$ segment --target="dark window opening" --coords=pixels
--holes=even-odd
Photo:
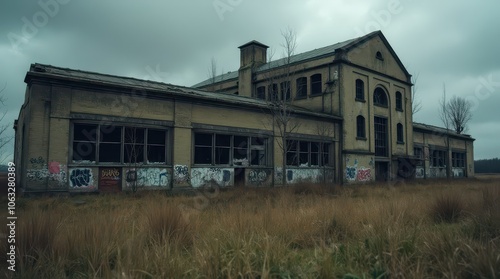
[[[363,116],[359,115],[356,119],[357,126],[357,137],[360,138],[366,138],[365,118]]]
[[[383,61],[384,60],[383,57],[382,53],[379,51],[377,51],[376,56],[376,58]]]
[[[362,81],[363,80],[357,79],[355,84],[356,92],[355,99],[358,100],[363,100],[365,99],[364,92],[364,82]]]
[[[387,96],[385,92],[381,87],[375,89],[373,97],[373,101],[375,105],[386,107],[388,106],[388,101]]]
[[[265,100],[266,98],[265,86],[261,86],[257,88],[256,96],[258,99]]]
[[[466,160],[465,153],[461,152],[452,152],[452,167],[461,168],[465,168],[466,163],[465,165]]]
[[[291,96],[291,92],[290,83],[289,81],[285,81],[280,83],[280,88],[281,100],[287,101],[290,100]]]
[[[278,101],[279,100],[278,91],[278,85],[274,83],[268,86],[269,101],[274,102]]]
[[[148,162],[152,162],[165,164],[167,159],[166,152],[167,130],[118,126],[106,124],[90,124],[74,123],[73,128],[73,153],[72,157],[73,161],[81,163],[93,163],[97,162],[102,163],[143,163],[145,159],[145,151],[147,147],[147,154]],[[147,135],[147,143],[145,141]]]
[[[401,110],[401,111],[403,110],[402,93],[398,91],[396,93],[396,108],[397,110]]]
[[[420,147],[414,147],[414,155],[417,160],[416,163],[417,166],[422,166],[423,164],[424,157],[423,154],[423,149]]]
[[[442,150],[431,150],[430,153],[430,166],[433,167],[445,167],[446,165],[446,151]]]
[[[399,143],[403,143],[404,141],[404,134],[403,125],[400,123],[398,123],[397,126],[397,142]]]
[[[305,77],[301,77],[296,80],[297,92],[296,97],[299,98],[305,98],[307,95],[307,78]]]
[[[376,117],[374,118],[375,138],[375,155],[378,156],[387,157],[388,155],[388,147],[387,126],[387,118]]]
[[[311,95],[317,95],[322,94],[322,78],[321,74],[314,74],[316,75],[312,75],[310,79],[311,79]]]
[[[309,167],[330,166],[330,150],[329,143],[304,141],[288,140],[286,144],[287,149],[286,156],[286,165],[291,166]]]
[[[212,134],[200,133],[196,133],[195,136],[195,150],[194,163],[197,164],[212,164],[213,137],[213,135]]]

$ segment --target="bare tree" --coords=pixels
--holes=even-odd
[[[414,115],[420,111],[422,107],[422,103],[421,100],[417,99],[417,86],[416,84],[418,80],[419,74],[418,74],[414,77],[412,77],[412,85],[411,97],[412,103],[412,114]]]
[[[0,163],[2,163],[6,160],[9,155],[4,149],[6,148],[7,144],[9,144],[13,137],[11,136],[6,135],[7,133],[7,129],[9,128],[9,124],[5,124],[4,121],[7,112],[6,110],[0,112]],[[5,102],[6,100],[3,94],[4,89],[5,91],[6,85],[4,85],[4,86],[0,91],[0,106],[3,107],[5,106]]]
[[[286,185],[287,154],[292,148],[291,144],[287,144],[289,140],[289,135],[298,129],[301,124],[295,118],[293,114],[292,105],[293,99],[291,95],[291,88],[293,72],[292,70],[291,59],[295,52],[296,46],[296,33],[289,28],[282,32],[283,42],[281,45],[284,51],[283,58],[279,60],[282,64],[277,66],[277,70],[272,73],[268,78],[269,83],[268,88],[268,97],[269,109],[272,115],[273,123],[273,129],[279,138],[277,144],[282,153],[282,185]]]
[[[208,70],[208,76],[212,85],[214,85],[216,81],[217,73],[217,63],[214,57],[212,57],[209,69]]]
[[[140,182],[139,171],[140,167],[144,165],[144,151],[145,153],[144,145],[145,147],[144,138],[144,128],[139,128],[135,127],[124,127],[125,142],[124,145],[125,152],[124,156],[126,156],[124,160],[126,164],[129,168],[129,170],[134,169],[128,173],[126,179],[131,188],[132,192],[136,192],[138,188],[144,186]]]
[[[472,104],[464,98],[453,96],[447,104],[447,112],[450,124],[455,130],[457,134],[461,134],[463,132],[467,130],[467,123],[471,120],[472,116],[471,110]]]
[[[446,96],[446,88],[444,82],[443,84],[443,94],[441,99],[439,102],[439,115],[442,122],[446,130],[445,135],[445,140],[444,138],[446,149],[446,155],[447,153],[448,154],[450,145],[449,130],[450,125],[449,110],[447,101]],[[446,157],[445,163],[446,165],[446,175],[448,179],[450,176],[450,169],[448,161],[448,155]]]

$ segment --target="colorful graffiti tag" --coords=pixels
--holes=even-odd
[[[189,169],[188,166],[184,165],[175,165],[174,168],[174,183],[179,184],[185,183],[189,183],[190,181]]]
[[[358,166],[358,159],[354,159],[354,165],[348,166],[350,159],[348,156],[346,159],[346,168],[345,172],[346,180],[352,182],[358,181],[360,182],[364,182],[371,181],[372,179],[372,170],[371,168],[367,168],[360,166]],[[373,158],[371,158],[369,164],[370,166],[374,165]]]
[[[94,186],[94,179],[92,171],[90,168],[75,168],[77,169],[72,169],[70,170],[69,179],[69,184],[71,188],[93,188]]]
[[[232,186],[232,178],[234,175],[234,169],[210,168],[194,168],[191,172],[191,185],[196,188],[205,186],[215,184],[222,187],[227,186]]]
[[[132,187],[134,182],[136,187],[168,187],[170,183],[170,176],[167,170],[163,168],[141,168],[139,169],[129,169],[126,173],[126,177],[127,187]]]

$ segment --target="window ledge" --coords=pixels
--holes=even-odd
[[[374,106],[385,108],[388,108],[388,105],[385,105],[374,103]]]
[[[397,141],[397,144],[404,145],[405,144],[404,141]]]
[[[403,109],[399,108],[396,108],[396,111],[403,112]]]
[[[355,101],[360,102],[366,103],[365,102],[367,101],[364,99],[355,98]]]
[[[312,97],[315,96],[313,97],[317,96],[320,96],[324,93],[321,92],[319,93],[311,93],[310,96]]]
[[[365,137],[356,137],[356,140],[361,140],[365,141],[368,139]]]

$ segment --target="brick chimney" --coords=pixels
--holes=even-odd
[[[240,66],[239,71],[238,92],[240,96],[252,97],[253,87],[252,76],[255,69],[260,66],[266,63],[267,57],[267,50],[268,46],[254,40],[239,47],[240,49]]]

